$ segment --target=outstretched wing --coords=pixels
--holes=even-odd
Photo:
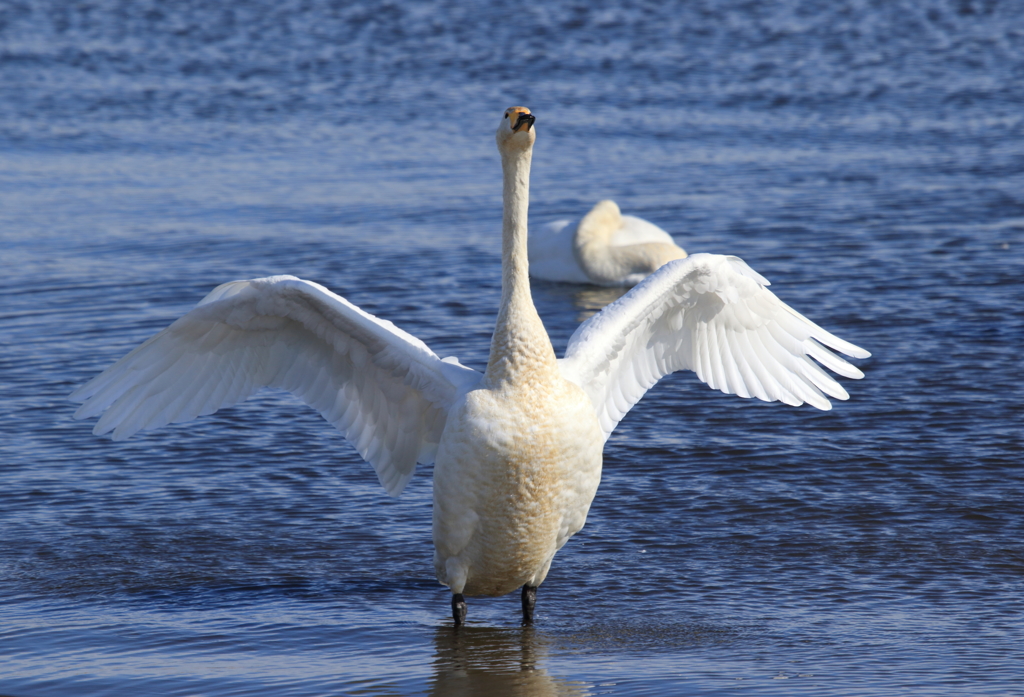
[[[399,495],[413,474],[417,462],[432,463],[450,406],[460,392],[470,389],[482,376],[452,359],[440,360],[424,343],[386,321],[378,319],[320,285],[287,275],[222,284],[205,297],[196,308],[138,347],[70,396],[72,400],[85,402],[74,415],[79,419],[102,415],[93,432],[98,435],[113,431],[114,440],[126,439],[138,431],[190,420],[240,402],[264,386],[283,388],[309,404],[346,436],[375,469],[388,494]]]
[[[662,377],[677,370],[693,370],[702,381],[723,392],[770,401],[779,400],[795,406],[806,402],[824,411],[832,407],[826,395],[845,400],[850,395],[811,358],[846,378],[862,378],[864,373],[821,345],[857,358],[869,357],[868,352],[836,337],[793,310],[764,287],[770,283],[736,256],[698,254],[668,263],[627,294],[581,325],[570,339],[561,367],[564,376],[581,386],[591,398],[607,438],[626,412]]]

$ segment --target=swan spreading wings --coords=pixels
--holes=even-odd
[[[465,595],[502,595],[522,587],[523,623],[532,623],[536,593],[558,549],[583,526],[600,480],[603,444],[622,417],[663,375],[689,369],[711,387],[741,396],[830,409],[829,398],[848,399],[847,391],[817,364],[852,379],[863,373],[828,349],[861,359],[869,353],[831,334],[787,306],[766,288],[769,282],[736,257],[702,254],[671,262],[579,327],[558,360],[532,301],[528,277],[527,228],[529,173],[535,136],[534,116],[522,106],[505,111],[496,136],[504,172],[502,295],[487,368],[483,374],[432,352],[423,342],[314,283],[285,275],[219,285],[192,310],[72,394],[81,404],[75,418],[101,417],[92,432],[122,440],[142,430],[192,419],[242,401],[264,386],[277,387],[295,394],[343,433],[374,469],[388,494],[400,495],[419,463],[434,463],[433,514],[434,562],[438,580],[451,588],[455,625],[466,621]]]

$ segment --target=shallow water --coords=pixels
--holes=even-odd
[[[274,2],[75,4],[55,1],[5,4],[0,20],[0,694],[549,695],[776,694],[841,695],[1024,694],[1024,481],[1019,347],[1024,341],[1024,93],[1024,20],[1012,4],[991,2],[747,2],[517,7],[512,21],[508,4]],[[539,116],[530,210],[533,222],[578,216],[603,196],[669,230],[687,250],[735,253],[772,281],[775,293],[823,326],[873,352],[863,381],[843,381],[852,397],[829,412],[748,401],[709,390],[688,373],[666,378],[626,416],[606,446],[603,482],[585,528],[560,552],[539,594],[537,627],[518,628],[518,597],[470,600],[469,626],[456,634],[431,566],[429,468],[422,468],[401,498],[391,499],[341,436],[286,394],[267,392],[232,410],[114,444],[73,419],[68,392],[183,313],[219,282],[286,272],[315,280],[473,367],[483,367],[499,294],[500,172],[491,132],[504,106],[524,102]],[[601,290],[536,283],[534,298],[559,350],[579,322],[609,299]]]

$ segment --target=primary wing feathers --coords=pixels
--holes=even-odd
[[[341,432],[374,467],[387,492],[397,496],[412,475],[416,462],[432,462],[449,409],[458,392],[479,379],[479,374],[450,359],[442,362],[425,344],[386,321],[379,320],[317,284],[286,276],[226,283],[208,294],[197,307],[72,394],[72,399],[85,402],[76,413],[76,419],[102,415],[93,431],[98,435],[112,431],[114,440],[126,439],[138,431],[189,420],[239,402],[265,386],[284,388],[310,405]]]
[[[864,374],[828,349],[833,349],[861,359],[871,354],[829,333],[787,306],[765,287],[769,282],[737,257],[701,254],[669,263],[577,329],[571,338],[561,365],[564,376],[580,385],[590,396],[606,435],[656,381],[676,370],[693,370],[700,380],[721,391],[768,401],[778,400],[796,406],[807,403],[825,411],[832,406],[827,396],[846,400],[849,394],[814,361],[843,376],[858,379]]]

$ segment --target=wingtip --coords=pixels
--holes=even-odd
[[[834,408],[830,400],[826,398],[823,398],[819,401],[808,401],[809,405],[814,407],[819,410],[824,411],[830,411]],[[846,399],[843,397],[836,397],[839,399]]]
[[[90,381],[75,388],[72,392],[67,395],[67,400],[77,403],[84,403],[91,396],[87,394],[87,389],[90,385],[92,381]],[[82,418],[77,416],[76,416],[76,418]]]
[[[864,349],[823,330],[823,335],[813,334],[812,336],[833,349],[853,358],[861,359],[870,357],[871,353]]]
[[[94,409],[94,404],[86,399],[81,400],[82,402],[73,415],[73,420],[83,420],[91,418],[99,414],[100,412]]]

